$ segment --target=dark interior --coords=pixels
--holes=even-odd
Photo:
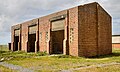
[[[14,41],[14,51],[18,51],[18,48],[19,36],[15,36]]]
[[[36,34],[29,34],[28,41],[29,43],[28,52],[35,52],[35,44],[36,38]]]
[[[52,54],[63,54],[63,46],[64,34],[64,30],[59,30],[57,31],[52,31]]]

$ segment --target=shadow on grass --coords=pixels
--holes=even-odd
[[[4,56],[8,56],[6,55],[11,56],[44,56],[49,55],[45,52],[41,52],[35,53],[28,53],[20,51],[13,52],[11,51],[0,51],[0,53],[1,55],[5,53],[7,54]],[[120,52],[118,51],[116,52],[114,52],[110,54],[106,55],[101,55],[99,56],[87,57],[91,59],[98,58],[105,58],[118,57],[120,56]],[[83,57],[77,57],[69,55],[58,55],[56,56],[51,56],[54,58],[85,58]],[[20,54],[22,55],[19,55]]]
[[[11,51],[0,51],[0,53],[4,53],[9,52]]]
[[[114,53],[112,53],[107,55],[103,55],[91,57],[88,58],[108,58],[115,57],[119,57],[120,56],[120,52],[116,53],[118,52]]]

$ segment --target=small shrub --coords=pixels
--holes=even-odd
[[[44,52],[39,52],[35,55],[40,56],[44,56],[48,55],[46,51]]]
[[[62,55],[58,56],[58,58],[70,58],[70,56],[68,55]]]

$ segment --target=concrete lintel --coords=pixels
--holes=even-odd
[[[57,16],[50,19],[50,21],[55,21],[61,19],[63,19],[67,17],[67,14],[65,14],[63,15]]]

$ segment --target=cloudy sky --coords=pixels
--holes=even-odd
[[[10,35],[11,26],[16,24],[21,23],[25,21],[40,17],[46,15],[59,11],[70,8],[75,6],[82,5],[88,3],[95,2],[95,1],[99,3],[112,17],[113,19],[112,25],[113,33],[111,34],[120,34],[120,0],[0,0],[0,44],[6,44],[11,41]]]

